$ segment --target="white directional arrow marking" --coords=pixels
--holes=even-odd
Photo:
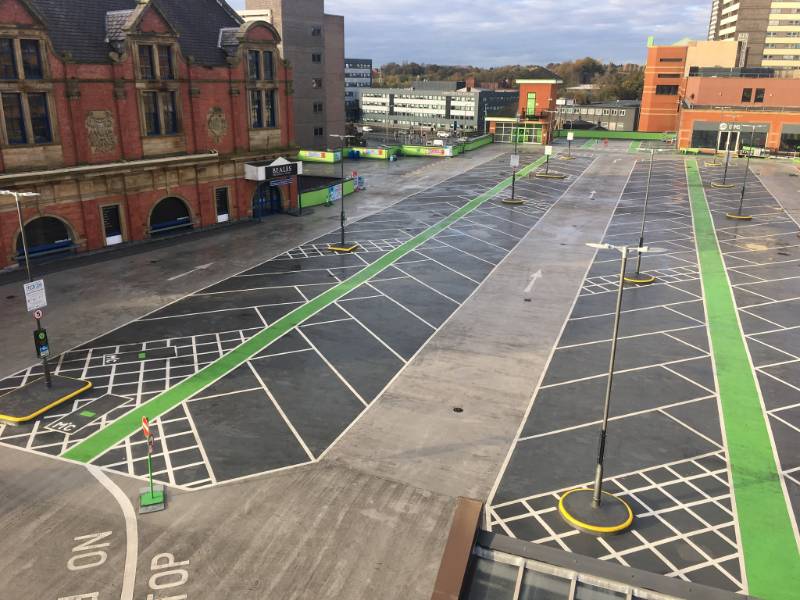
[[[543,277],[542,271],[540,270],[533,274],[530,278],[530,282],[527,286],[524,291],[525,295],[525,302],[532,302],[532,291],[537,281]]]
[[[180,279],[189,275],[197,271],[206,270],[211,267],[214,263],[213,262],[207,264],[201,265],[191,270],[181,274],[171,277],[166,281],[174,281]]]

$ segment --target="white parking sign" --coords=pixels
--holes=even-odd
[[[43,280],[37,280],[24,285],[25,294],[28,312],[32,312],[47,306],[46,294],[45,289],[45,285]]]

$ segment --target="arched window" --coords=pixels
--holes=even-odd
[[[25,237],[30,255],[38,255],[55,253],[71,249],[74,245],[69,229],[64,222],[57,218],[48,216],[44,216],[34,219],[25,225]],[[16,246],[18,258],[23,256],[23,245],[22,236],[18,234]]]
[[[168,197],[159,201],[154,207],[151,213],[149,226],[151,235],[156,235],[175,230],[182,229],[192,228],[193,224],[189,210],[186,204],[182,199],[175,197]]]

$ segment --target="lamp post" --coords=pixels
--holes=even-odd
[[[20,198],[29,197],[37,197],[41,195],[33,192],[19,192],[8,190],[0,190],[0,195],[10,195],[14,197],[20,230],[21,241],[22,243],[28,283],[32,282],[32,276],[26,235],[25,231]],[[47,357],[43,355],[42,361],[45,379],[46,384],[48,388],[52,386],[52,380]],[[40,318],[36,318],[37,331],[42,330]]]
[[[711,183],[711,187],[716,188],[731,188],[735,185],[727,183],[727,177],[730,161],[730,147],[732,135],[735,131],[735,114],[733,118],[734,125],[728,132],[726,143],[726,158],[724,168],[723,179],[721,183],[713,182]]]
[[[656,248],[617,246],[606,244],[589,243],[589,247],[605,250],[613,249],[621,253],[621,264],[611,345],[609,366],[595,471],[594,484],[592,488],[580,488],[571,490],[563,494],[559,502],[559,512],[566,522],[577,529],[597,535],[618,533],[628,528],[633,521],[633,511],[625,501],[603,490],[604,461],[609,417],[623,297],[625,275],[629,254],[633,252],[645,253],[664,251]]]
[[[638,248],[642,249],[645,245],[645,234],[649,202],[650,191],[654,162],[655,149],[650,149],[650,159],[646,187],[639,244]],[[640,285],[647,285],[653,283],[657,279],[653,275],[641,275],[642,252],[639,252],[637,257],[636,272],[633,277],[625,277],[624,282]]]
[[[755,124],[751,125],[750,124],[751,130],[750,142],[746,156],[746,162],[741,191],[739,207],[737,213],[727,213],[725,217],[735,220],[752,220],[752,215],[742,215],[743,206],[746,190],[746,186],[749,170],[750,159],[753,151],[754,133],[756,126]]]
[[[348,243],[345,239],[345,225],[346,221],[344,183],[345,183],[344,164],[344,158],[345,144],[346,140],[354,136],[348,135],[332,134],[329,136],[340,140],[341,166],[341,175],[340,188],[341,192],[340,203],[341,207],[340,218],[341,235],[339,243],[329,244],[329,250],[338,253],[348,253],[353,252],[358,249],[358,245],[354,243]]]

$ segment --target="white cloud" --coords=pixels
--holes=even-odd
[[[347,55],[371,58],[378,64],[393,61],[410,61],[446,64],[471,64],[485,66],[513,63],[542,64],[590,56],[617,62],[644,62],[647,36],[655,34],[659,43],[670,43],[684,37],[705,38],[710,12],[710,0],[604,0],[594,3],[583,0],[412,0],[326,0],[326,12],[345,15]],[[245,0],[231,3],[242,7]]]

